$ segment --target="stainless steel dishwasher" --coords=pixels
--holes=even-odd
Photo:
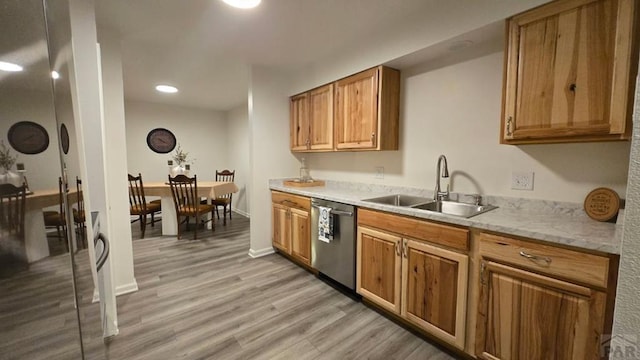
[[[334,280],[352,290],[355,290],[355,263],[356,241],[355,237],[356,231],[356,211],[354,206],[320,199],[312,199],[311,220],[311,251],[312,266],[322,274]],[[318,206],[328,207],[332,209],[331,213],[333,218],[333,239],[328,243],[319,240],[318,229],[318,219],[319,213]]]

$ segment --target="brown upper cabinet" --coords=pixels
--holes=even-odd
[[[382,66],[373,68],[306,92],[290,97],[291,141],[291,151],[296,152],[348,151],[365,150],[398,150],[399,120],[399,93],[400,71]]]
[[[330,151],[334,149],[333,134],[333,84],[329,84],[294,96],[290,98],[290,108],[291,150],[300,152],[311,151]]]
[[[638,10],[634,0],[558,0],[507,19],[507,34],[503,96],[503,112],[501,122],[501,142],[508,144],[547,143],[622,140],[630,139],[635,76],[637,72],[638,54],[637,20]]]
[[[399,104],[399,91],[400,75],[398,70],[381,66],[347,77],[336,82],[335,112],[336,150],[398,150]]]

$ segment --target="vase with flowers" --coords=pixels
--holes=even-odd
[[[170,176],[174,177],[180,174],[189,175],[190,167],[189,163],[187,165],[188,159],[188,152],[186,152],[182,149],[180,144],[178,144],[174,154],[173,153],[172,159],[173,163],[170,166]]]
[[[21,186],[21,176],[11,170],[17,159],[17,155],[12,155],[11,150],[5,145],[4,141],[0,141],[0,184],[9,183],[15,186]]]

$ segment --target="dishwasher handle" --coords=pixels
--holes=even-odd
[[[340,216],[346,216],[353,217],[353,212],[349,211],[345,211],[333,209],[331,211],[332,214]],[[317,208],[319,208],[319,205],[315,204],[312,204],[312,207]]]

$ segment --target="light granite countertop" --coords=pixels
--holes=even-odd
[[[373,209],[446,223],[530,238],[545,242],[565,245],[619,255],[622,232],[622,225],[599,222],[591,219],[585,214],[581,204],[489,196],[483,197],[483,204],[498,205],[497,209],[469,218],[465,218],[422,210],[367,202],[362,200],[392,194],[405,194],[432,197],[433,191],[414,188],[335,181],[327,181],[324,187],[291,187],[283,185],[283,178],[269,181],[270,189],[354,205],[358,207]],[[451,198],[465,201],[465,195],[452,193]]]

